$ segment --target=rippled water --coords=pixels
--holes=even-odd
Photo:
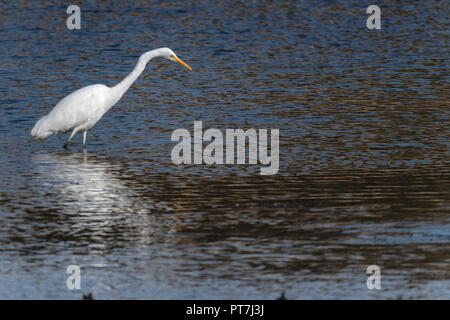
[[[95,298],[191,299],[206,298],[275,299],[284,291],[288,299],[333,298],[450,298],[450,241],[449,60],[448,1],[382,1],[382,30],[366,29],[366,7],[357,1],[134,1],[85,1],[81,3],[82,30],[70,31],[65,26],[66,6],[47,1],[37,2],[4,3],[0,4],[0,279],[0,298],[80,298],[82,293],[92,292]],[[68,152],[61,147],[68,135],[53,136],[43,142],[34,142],[29,133],[36,120],[48,112],[62,97],[82,86],[94,83],[116,84],[131,71],[141,52],[167,45],[195,70],[189,73],[180,66],[164,60],[151,61],[144,72],[122,99],[88,134],[88,150],[83,152],[79,134]],[[193,131],[193,121],[202,120],[204,128],[280,128],[280,171],[274,176],[259,176],[260,165],[174,165],[171,161],[171,132],[179,127]],[[66,267],[73,264],[81,266],[82,290],[69,291],[66,287]],[[373,264],[381,267],[382,290],[366,289],[366,267]]]

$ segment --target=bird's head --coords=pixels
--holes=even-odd
[[[177,62],[183,66],[187,68],[192,71],[191,67],[189,66],[179,58],[176,55],[171,49],[167,48],[161,48],[161,53],[160,51],[161,56],[169,60]]]

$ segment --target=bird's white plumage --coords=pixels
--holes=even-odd
[[[44,138],[56,132],[64,132],[78,128],[77,131],[84,130],[88,130],[93,127],[108,109],[106,96],[107,98],[110,88],[101,84],[96,84],[81,88],[70,94],[64,98],[53,108],[49,114],[40,119],[32,130],[31,134],[37,138]]]
[[[32,136],[39,139],[43,139],[56,132],[65,132],[72,129],[72,133],[64,146],[68,146],[66,145],[77,131],[84,131],[84,144],[86,137],[86,131],[93,127],[109,109],[117,103],[123,95],[144,70],[147,62],[156,57],[163,57],[177,62],[190,69],[190,67],[180,60],[170,48],[160,48],[145,53],[141,55],[134,69],[127,77],[114,87],[108,87],[102,84],[97,84],[84,87],[70,94],[57,103],[50,113],[40,119],[35,125],[31,132]]]

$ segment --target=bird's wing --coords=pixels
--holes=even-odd
[[[47,116],[47,121],[53,131],[67,131],[83,124],[93,119],[97,118],[97,120],[102,116],[105,110],[105,103],[108,87],[101,85],[92,85],[90,86],[84,87],[68,95],[59,102]]]

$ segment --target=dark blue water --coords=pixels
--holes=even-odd
[[[0,3],[0,298],[55,298],[80,299],[83,293],[92,292],[95,298],[170,299],[275,299],[284,291],[287,299],[336,298],[450,298],[450,190],[449,33],[448,28],[449,6],[447,1],[383,1],[378,4],[382,10],[381,30],[367,30],[367,4],[355,1],[81,1],[82,29],[70,31],[66,26],[66,6],[55,2]],[[61,148],[68,136],[64,133],[36,143],[29,134],[33,124],[62,98],[80,87],[95,83],[115,85],[131,71],[141,53],[166,45],[195,70],[191,73],[173,62],[154,59],[124,97],[88,134],[88,150],[83,152],[80,135],[75,136],[69,151]],[[202,120],[204,128],[280,129],[280,167],[277,176],[259,176],[260,165],[176,165],[171,162],[171,132],[179,127],[192,131],[195,120]],[[81,290],[66,289],[66,267],[73,264],[81,266]],[[368,290],[366,269],[370,264],[381,267],[381,290]]]

